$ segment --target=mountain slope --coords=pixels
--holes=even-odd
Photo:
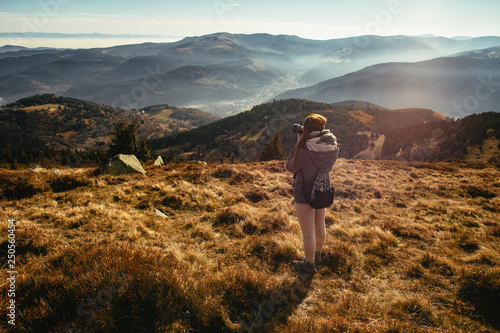
[[[331,102],[348,99],[359,99],[366,100],[393,108],[399,108],[411,105],[432,109],[448,116],[462,117],[473,112],[484,112],[497,109],[500,104],[500,90],[496,78],[500,76],[500,59],[499,55],[500,48],[492,48],[484,50],[472,52],[453,57],[445,57],[417,63],[393,63],[374,65],[353,73],[326,81],[311,87],[297,89],[280,94],[275,98],[303,98],[326,102]]]
[[[399,61],[412,62],[425,60],[457,53],[468,50],[482,49],[500,45],[500,37],[487,37],[473,38],[461,41],[442,37],[387,36],[363,36],[321,41],[305,39],[294,36],[280,35],[276,36],[265,34],[255,34],[253,35],[235,35],[235,40],[242,45],[253,50],[262,50],[288,56],[296,61],[304,71],[299,77],[299,82],[305,85],[319,82],[355,71],[374,64]]]
[[[223,158],[234,157],[244,161],[251,161],[258,159],[265,144],[277,131],[281,132],[284,145],[287,151],[291,151],[298,137],[291,130],[294,123],[302,123],[304,118],[311,113],[318,113],[327,117],[328,121],[327,125],[338,138],[341,145],[340,153],[341,157],[351,158],[369,147],[370,136],[374,133],[383,134],[395,128],[429,122],[442,121],[444,117],[430,110],[419,109],[397,110],[389,110],[372,104],[353,101],[336,104],[327,104],[295,99],[277,101],[256,106],[252,110],[228,117],[183,133],[152,141],[151,146],[165,155],[182,155],[190,159],[219,160]]]
[[[67,90],[64,94],[72,97],[96,101],[100,103],[107,103],[111,101],[113,105],[131,108],[137,108],[169,101],[168,103],[182,106],[220,103],[232,101],[257,99],[256,101],[272,97],[272,91],[268,92],[269,86],[282,85],[287,85],[287,77],[278,69],[259,61],[249,58],[237,61],[204,66],[185,66],[160,74],[154,74],[147,77],[125,82],[100,85],[92,85],[78,86]],[[129,100],[121,97],[129,95]]]
[[[289,154],[296,143],[297,137],[291,130],[294,123],[301,123],[309,113],[318,113],[324,115],[328,120],[327,126],[336,136],[341,145],[340,156],[345,158],[366,159],[399,160],[417,162],[430,162],[443,161],[453,158],[477,162],[500,163],[500,112],[487,112],[454,120],[428,109],[408,109],[392,110],[364,102],[352,101],[330,104],[295,99],[275,101],[256,106],[252,110],[216,121],[189,131],[151,141],[152,146],[161,154],[167,157],[213,161],[219,161],[224,158],[233,160],[250,161],[258,160],[265,145],[277,132],[281,132],[282,144]]]
[[[383,140],[380,155],[380,159],[390,159],[410,161],[422,161],[431,162],[455,158],[464,159],[470,161],[476,161],[500,164],[500,112],[487,112],[479,114],[470,115],[461,119],[430,123],[424,123],[403,128],[394,128],[387,132]]]
[[[217,117],[196,109],[186,109],[165,105],[156,105],[143,110],[139,113],[85,101],[77,99],[46,94],[29,97],[7,105],[0,110],[0,162],[9,163],[15,160],[22,163],[29,163],[40,159],[44,156],[50,159],[50,155],[56,151],[72,149],[77,150],[94,151],[106,150],[110,140],[110,134],[116,121],[127,121],[138,120],[140,124],[140,135],[149,139],[156,138],[186,130],[214,121]]]

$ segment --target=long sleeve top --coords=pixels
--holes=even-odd
[[[296,160],[294,158],[294,149],[286,164],[286,169],[290,172],[296,174],[293,193],[295,203],[304,204],[309,201],[309,197],[305,198],[304,193],[311,193],[313,184],[320,170],[330,172],[338,157],[339,149],[335,136],[328,130],[312,132],[306,143],[306,147],[299,150]]]

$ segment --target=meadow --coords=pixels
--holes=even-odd
[[[224,164],[184,163],[161,166],[145,165],[146,175],[94,176],[91,169],[60,169],[60,173],[44,171],[1,170],[0,175],[2,224],[0,230],[3,253],[7,248],[7,219],[16,219],[16,326],[7,324],[8,283],[1,284],[1,327],[12,332],[386,332],[500,332],[500,170],[498,166],[455,160],[437,163],[420,163],[339,159],[330,175],[337,192],[334,204],[326,213],[327,238],[323,253],[324,261],[314,276],[295,274],[291,262],[303,258],[301,232],[294,212],[292,194],[292,175],[284,171],[284,161]],[[6,281],[7,261],[3,261],[2,280]]]

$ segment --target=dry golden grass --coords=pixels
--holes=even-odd
[[[291,190],[292,176],[284,171],[283,161],[243,164],[172,164],[160,167],[146,166],[147,175],[103,176],[94,177],[90,169],[64,169],[59,176],[48,172],[0,171],[2,221],[16,219],[17,291],[17,326],[8,328],[5,311],[7,284],[1,286],[1,326],[15,332],[58,332],[62,331],[103,332],[474,332],[500,332],[500,169],[486,164],[474,164],[457,161],[438,164],[348,160],[339,159],[331,175],[337,191],[336,201],[326,216],[328,235],[324,250],[324,262],[311,279],[292,272],[291,262],[302,257],[301,233],[294,211]],[[0,227],[3,252],[7,246],[7,223]]]

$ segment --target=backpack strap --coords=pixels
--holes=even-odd
[[[300,173],[303,181],[302,189],[302,193],[307,204],[308,203],[309,205],[310,199],[310,194],[308,197],[305,187],[305,180],[303,174],[302,169],[300,169]]]
[[[315,185],[325,188],[325,187],[332,188],[334,192],[335,190],[331,184],[331,182],[329,172],[325,171],[322,171],[319,167],[316,162],[310,154],[307,148],[306,147],[304,148],[311,159],[318,169],[318,173],[315,178],[313,182],[312,192],[311,192],[309,196],[307,196],[307,194],[305,190],[305,180],[302,172],[302,168],[300,171],[303,181],[303,183],[302,192],[307,203],[310,204],[310,200],[314,200],[314,195]],[[318,179],[319,177],[320,184],[316,183]]]
[[[303,175],[302,168],[295,174],[294,175],[294,180],[296,177],[297,173],[300,173],[303,183],[302,189],[302,193],[306,202],[307,203],[308,203],[309,205],[310,201],[311,194],[308,195],[305,188],[306,183]],[[316,166],[319,170],[319,168],[317,164],[312,157],[309,152],[307,148],[308,147],[304,147],[305,151]]]

